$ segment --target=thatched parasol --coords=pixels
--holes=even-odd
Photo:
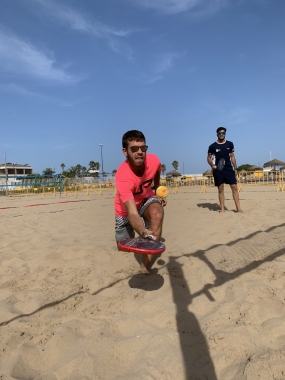
[[[266,168],[264,167],[269,167],[284,166],[285,164],[285,162],[281,161],[277,159],[274,159],[268,162],[264,163],[263,167]]]
[[[248,174],[246,170],[242,170],[237,173],[240,175],[244,175]]]
[[[263,171],[263,168],[260,167],[256,165],[253,165],[246,170],[251,171]]]
[[[173,170],[167,173],[166,174],[167,177],[177,177],[182,175],[182,174],[175,170]]]
[[[209,169],[203,173],[203,177],[204,176],[208,177],[213,176],[212,170]]]

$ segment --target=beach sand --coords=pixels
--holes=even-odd
[[[117,252],[114,237],[113,192],[82,194],[60,198],[51,196],[0,197],[2,227],[0,255],[0,343],[0,379],[41,380],[91,380],[96,379],[141,380],[160,379],[257,380],[285,379],[285,192],[276,192],[276,186],[244,186],[240,196],[243,214],[235,213],[230,189],[226,186],[226,206],[228,211],[219,214],[216,188],[208,188],[206,193],[200,193],[200,188],[180,188],[178,193],[169,195],[165,213],[163,236],[167,249],[154,264],[151,276],[141,274],[134,253]]]

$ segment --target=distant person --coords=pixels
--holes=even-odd
[[[140,236],[144,238],[150,235],[158,242],[161,238],[164,213],[163,206],[167,205],[165,200],[161,200],[155,196],[155,191],[160,183],[161,162],[156,155],[146,153],[148,148],[145,138],[142,132],[135,130],[130,130],[123,135],[122,139],[123,153],[126,159],[119,167],[116,173],[115,180],[117,192],[115,198],[114,204],[115,210],[115,232],[117,244],[123,238],[135,237],[135,231]],[[146,273],[149,273],[152,255],[142,254],[141,270]],[[151,188],[153,182],[155,188]]]
[[[217,134],[218,140],[209,146],[208,153],[207,161],[212,168],[213,172],[214,180],[215,184],[218,188],[219,202],[220,202],[221,212],[225,212],[225,203],[224,188],[224,184],[229,184],[231,188],[233,197],[236,207],[237,212],[242,212],[240,205],[239,196],[237,186],[237,165],[234,153],[234,144],[231,142],[226,140],[226,128],[222,127],[219,127],[216,132]],[[215,156],[215,161],[213,164],[212,157]]]

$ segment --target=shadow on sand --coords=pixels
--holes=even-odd
[[[185,380],[217,380],[217,378],[206,340],[195,315],[188,310],[194,298],[204,295],[211,301],[215,301],[209,290],[224,284],[257,268],[264,263],[272,261],[285,254],[285,222],[264,231],[257,231],[244,238],[237,239],[227,244],[220,244],[214,245],[205,250],[199,250],[195,252],[169,257],[169,262],[165,264],[160,258],[157,263],[168,270],[172,289],[173,299],[176,306],[176,321],[180,344],[184,360]],[[197,257],[209,267],[215,276],[215,281],[204,285],[200,290],[191,294],[187,281],[186,282],[179,259],[183,257]],[[164,283],[163,277],[159,274],[147,276],[143,275],[128,276],[123,279],[119,279],[91,294],[96,295],[107,289],[112,287],[124,280],[129,279],[129,285],[148,291],[159,289]],[[66,297],[46,304],[30,313],[21,314],[0,323],[0,326],[4,326],[15,320],[33,315],[43,310],[57,305],[72,297],[87,292],[79,291]]]
[[[167,266],[168,271],[170,276],[170,280],[172,289],[173,299],[176,306],[176,320],[177,330],[179,337],[181,350],[184,361],[185,379],[198,380],[202,379],[217,380],[217,378],[206,340],[195,314],[189,311],[188,308],[192,301],[192,297],[183,273],[181,264],[177,262],[175,257],[170,257]]]
[[[220,211],[221,208],[219,204],[215,203],[200,203],[196,205],[201,208],[206,208],[211,211]],[[226,206],[225,209],[226,210],[228,210]]]

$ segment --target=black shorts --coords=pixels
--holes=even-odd
[[[233,184],[237,184],[236,176],[235,175],[235,171],[231,169],[224,169],[220,171],[218,169],[214,169],[216,170],[213,170],[213,174],[214,178],[215,186],[219,186],[222,184],[229,184],[229,185]]]

